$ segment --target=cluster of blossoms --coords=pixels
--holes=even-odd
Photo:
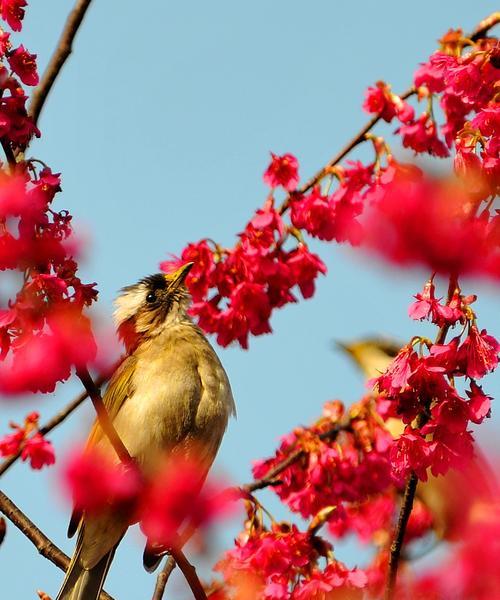
[[[7,159],[0,167],[0,271],[10,270],[21,274],[19,288],[6,291],[0,307],[0,392],[8,394],[30,391],[50,392],[54,390],[56,383],[69,377],[72,365],[84,363],[92,359],[95,353],[95,345],[87,318],[81,312],[95,300],[97,293],[93,284],[83,284],[77,275],[77,264],[74,259],[77,244],[72,240],[71,217],[66,210],[56,211],[52,208],[54,197],[60,190],[60,176],[37,160],[23,160],[23,153],[33,136],[41,135],[25,107],[27,99],[22,84],[33,86],[39,84],[35,57],[22,46],[13,48],[9,32],[0,31],[0,141]],[[26,2],[19,0],[2,0],[0,7],[1,17],[16,31],[20,30]]]
[[[493,38],[468,39],[458,30],[449,32],[441,41],[441,49],[415,72],[414,83],[419,102],[426,102],[427,109],[416,118],[414,109],[406,100],[414,91],[402,97],[392,92],[389,85],[380,81],[367,90],[364,106],[366,111],[388,122],[398,118],[400,126],[396,131],[403,146],[420,153],[446,158],[455,149],[455,169],[464,181],[463,187],[428,179],[417,167],[396,161],[384,139],[370,135],[364,137],[373,141],[376,157],[373,163],[348,162],[343,166],[334,164],[322,170],[314,180],[299,187],[298,162],[292,154],[274,155],[263,177],[272,194],[247,225],[233,248],[226,249],[207,239],[187,245],[179,260],[196,262],[187,281],[194,300],[192,313],[205,331],[216,334],[218,342],[224,346],[236,340],[246,349],[249,334],[258,335],[272,331],[268,320],[273,310],[296,300],[294,289],[297,285],[305,299],[313,295],[315,278],[326,270],[320,258],[309,251],[304,240],[305,234],[327,241],[346,242],[373,250],[392,262],[423,264],[438,272],[455,272],[486,275],[498,279],[500,275],[500,216],[490,209],[499,186],[500,166],[498,137],[500,112],[497,95],[499,54],[498,42]],[[432,106],[438,99],[446,121],[440,127],[436,122]],[[275,207],[275,193],[280,188],[287,193],[283,202]],[[161,263],[167,272],[179,263],[176,259]],[[478,252],[468,252],[471,246],[478,247]]]
[[[473,455],[473,438],[468,428],[471,423],[480,424],[490,413],[490,398],[476,382],[498,367],[500,345],[495,338],[477,327],[475,315],[470,307],[471,298],[462,296],[457,286],[445,306],[436,297],[432,280],[427,283],[422,293],[416,296],[417,301],[410,307],[410,315],[415,319],[428,318],[445,332],[457,323],[463,324],[462,332],[446,344],[442,338],[435,342],[416,336],[408,345],[404,346],[385,372],[374,381],[380,396],[379,409],[385,417],[396,417],[401,419],[406,427],[391,451],[391,464],[395,473],[404,478],[414,471],[421,480],[426,481],[428,467],[434,475],[444,474],[452,467],[460,467]],[[468,381],[464,395],[457,388],[460,377]],[[414,351],[417,345],[420,352]]]
[[[21,458],[25,461],[29,460],[31,468],[38,469],[55,463],[55,455],[53,447],[50,441],[46,440],[38,430],[39,413],[33,412],[25,417],[24,427],[12,422],[9,426],[15,431],[0,438],[0,456],[5,457],[9,457],[21,453]]]
[[[247,518],[245,528],[236,541],[235,548],[227,552],[215,568],[223,575],[225,585],[215,584],[207,595],[210,600],[227,600],[245,597],[252,597],[273,600],[309,600],[313,598],[329,597],[330,594],[340,591],[344,593],[349,592],[349,598],[362,598],[362,590],[366,585],[367,578],[363,571],[358,569],[349,569],[341,562],[334,558],[331,544],[310,530],[303,532],[293,525],[273,522],[269,530],[265,527],[259,515],[259,506],[250,500],[247,504]],[[324,568],[319,565],[320,558],[325,562]]]
[[[145,477],[134,463],[124,464],[96,449],[88,449],[83,452],[75,452],[66,464],[64,482],[76,511],[91,514],[101,514],[108,511],[125,510],[130,514],[130,522],[140,522],[141,528],[148,539],[150,545],[156,548],[167,548],[176,544],[181,526],[189,524],[196,528],[204,528],[227,511],[230,502],[236,498],[234,491],[223,489],[222,483],[213,480],[203,484],[205,473],[194,451],[191,459],[173,455],[167,458],[153,481]]]

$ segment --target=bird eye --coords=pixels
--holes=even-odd
[[[156,298],[156,296],[154,292],[149,292],[146,297],[146,301],[149,303],[151,303],[155,302]]]

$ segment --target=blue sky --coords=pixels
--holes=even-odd
[[[269,159],[269,151],[295,153],[305,179],[326,162],[367,120],[361,109],[365,88],[383,78],[397,91],[406,89],[416,66],[436,48],[436,40],[451,26],[468,30],[497,7],[491,0],[405,3],[390,0],[382,3],[280,0],[248,2],[122,2],[94,2],[76,41],[74,51],[41,117],[42,139],[33,144],[31,152],[62,173],[63,188],[56,205],[73,213],[75,225],[89,243],[82,269],[85,280],[98,282],[100,315],[105,322],[110,320],[112,300],[119,288],[157,270],[158,263],[171,252],[179,252],[186,242],[209,236],[229,246],[267,193],[261,177]],[[239,416],[231,423],[216,463],[235,483],[249,481],[251,460],[271,454],[280,436],[298,424],[307,424],[319,414],[323,402],[334,397],[353,402],[363,393],[363,382],[347,360],[332,349],[332,339],[346,340],[378,332],[404,339],[429,328],[410,321],[405,314],[412,295],[421,289],[427,273],[391,271],[344,248],[312,243],[329,267],[313,299],[280,310],[272,319],[274,334],[252,340],[249,352],[236,347],[218,351],[231,379]],[[73,541],[64,537],[70,509],[57,492],[57,467],[36,474],[20,463],[5,476],[1,486],[66,553],[72,553]],[[34,598],[37,587],[55,595],[63,574],[45,559],[11,526],[0,552],[1,596],[8,598]],[[119,549],[106,588],[119,600],[148,598],[155,582],[141,567],[142,546],[137,532],[131,532]],[[20,40],[37,55],[41,69],[45,66],[67,15],[70,3],[57,0],[46,3],[32,1]],[[14,401],[2,404],[2,432],[10,421],[37,407],[45,421],[80,390],[71,382],[59,388],[55,394],[32,399],[29,405]],[[76,412],[65,426],[50,436],[60,457],[77,439],[84,439],[93,414],[89,406]],[[477,308],[480,325],[498,333],[498,289],[467,281],[463,289],[479,293]],[[238,527],[233,521],[215,536],[215,547],[228,546]],[[483,444],[494,448],[495,415],[479,434]],[[350,545],[338,552],[352,565],[362,558]],[[499,376],[490,377],[485,388],[496,397],[500,389]],[[270,492],[260,495],[273,510],[279,511]],[[369,148],[354,155],[369,160]],[[179,594],[184,594],[182,581],[175,582]]]

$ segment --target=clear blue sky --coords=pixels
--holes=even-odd
[[[285,0],[242,2],[115,2],[96,0],[77,38],[73,54],[53,92],[40,122],[44,138],[32,145],[32,153],[63,174],[63,193],[57,197],[58,208],[67,208],[75,217],[75,227],[89,238],[89,249],[82,270],[86,280],[99,282],[101,318],[110,320],[112,300],[118,288],[154,271],[169,252],[179,252],[186,243],[207,236],[229,245],[266,194],[261,176],[271,151],[296,153],[304,178],[316,171],[367,120],[361,109],[364,89],[378,79],[390,81],[396,91],[407,88],[414,69],[437,46],[435,41],[451,26],[468,30],[497,7],[493,1],[347,2]],[[346,359],[331,349],[332,339],[346,340],[379,331],[405,340],[422,328],[405,317],[411,295],[420,289],[427,274],[389,271],[343,248],[313,244],[330,268],[313,299],[281,310],[273,319],[274,335],[254,339],[248,352],[233,347],[219,352],[231,379],[238,408],[238,420],[231,423],[216,465],[237,483],[249,480],[251,459],[271,454],[279,435],[318,416],[323,401],[337,397],[351,403],[363,393],[363,382]],[[56,492],[57,468],[35,473],[18,463],[2,481],[2,488],[69,554],[75,542],[64,537],[70,510]],[[11,526],[0,552],[0,597],[30,600],[38,587],[55,595],[63,574],[44,558]],[[119,600],[150,598],[155,580],[141,568],[142,545],[136,533],[130,533],[119,549],[106,588]],[[42,70],[58,37],[71,3],[64,0],[32,1],[20,40],[38,56]],[[14,402],[2,404],[1,432],[5,431],[9,419],[21,418],[28,409],[39,408],[44,421],[76,394],[78,385],[61,385],[56,394],[33,399],[29,405]],[[78,438],[84,438],[93,413],[87,406],[75,413],[65,426],[50,436],[60,457]],[[498,289],[470,286],[467,291],[479,291],[479,322],[498,334]],[[482,442],[493,447],[493,431],[499,420],[495,416],[481,432]],[[232,523],[217,537],[216,546],[228,545],[238,524]],[[485,386],[491,394],[499,396],[499,378],[491,377]],[[352,565],[359,557],[350,546],[342,554]],[[270,493],[261,496],[275,509]]]

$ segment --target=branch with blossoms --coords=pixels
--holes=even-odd
[[[330,242],[347,243],[400,266],[423,265],[433,274],[409,311],[413,319],[428,319],[440,329],[434,342],[417,335],[398,354],[385,373],[373,381],[374,391],[347,410],[340,402],[327,403],[322,417],[310,428],[298,428],[285,438],[275,457],[255,465],[255,481],[241,489],[247,517],[234,549],[227,552],[216,567],[224,579],[204,590],[192,566],[186,561],[177,532],[183,521],[202,528],[220,514],[228,499],[208,488],[193,502],[199,477],[193,464],[169,464],[154,484],[144,482],[113,427],[87,366],[95,366],[95,343],[85,309],[96,300],[95,284],[83,284],[77,275],[77,250],[68,213],[52,209],[61,178],[37,159],[25,159],[23,151],[40,132],[25,107],[26,97],[21,84],[37,86],[36,58],[22,46],[13,49],[9,33],[1,32],[2,85],[0,139],[6,157],[0,173],[0,268],[23,273],[23,283],[0,313],[0,386],[2,393],[49,392],[76,372],[95,405],[100,422],[122,461],[117,468],[98,456],[76,456],[66,469],[66,480],[77,509],[90,512],[131,506],[149,540],[157,544],[146,549],[145,560],[153,566],[166,550],[171,553],[153,594],[160,599],[174,562],[181,567],[195,598],[230,599],[239,596],[307,600],[346,591],[354,599],[364,594],[391,599],[398,590],[418,595],[420,583],[403,572],[397,579],[403,544],[411,549],[412,541],[454,529],[448,520],[441,526],[431,501],[429,474],[442,477],[456,491],[449,472],[469,473],[474,446],[469,424],[480,424],[490,413],[490,399],[477,382],[497,366],[500,346],[494,337],[478,327],[473,295],[463,296],[458,279],[463,275],[500,278],[500,227],[495,205],[500,180],[498,87],[499,45],[487,32],[500,20],[497,13],[480,24],[470,36],[451,30],[440,41],[441,47],[416,73],[410,90],[398,96],[381,80],[368,89],[363,107],[373,117],[347,145],[308,181],[300,185],[298,161],[292,154],[274,155],[263,179],[271,190],[262,208],[256,211],[232,248],[224,248],[209,238],[187,246],[177,258],[162,263],[165,271],[187,261],[196,262],[186,281],[194,301],[192,312],[200,326],[224,346],[236,341],[246,349],[250,335],[269,333],[272,311],[314,294],[316,277],[327,272],[324,263],[307,248],[307,236]],[[0,441],[0,453],[8,458],[1,473],[19,456],[36,468],[54,463],[54,452],[33,412],[22,425],[12,424],[13,432]],[[399,162],[388,140],[372,132],[381,120],[398,123],[395,134],[403,147],[441,159],[453,155],[455,179],[433,179],[415,164]],[[348,567],[336,558],[333,543],[319,532],[323,528],[334,541],[353,533],[376,548],[375,558],[367,568]],[[277,522],[253,493],[270,486],[286,506],[310,521],[306,532],[291,523]],[[460,561],[465,565],[479,545],[472,529],[472,513],[479,502],[496,506],[485,490],[468,500]],[[50,88],[89,3],[79,1],[67,25],[53,75],[47,73],[40,93]],[[21,29],[25,0],[1,0],[0,13],[15,32]],[[353,149],[366,141],[374,147],[373,163],[342,162]],[[442,276],[450,279],[445,303],[435,296],[435,283]],[[450,597],[450,587],[433,581],[437,599]],[[464,580],[460,598],[474,597],[474,582]],[[446,337],[451,327],[461,331],[447,344]],[[56,425],[79,404],[78,400],[55,421]],[[5,508],[15,522],[20,514]],[[408,100],[417,99],[418,114]],[[438,491],[443,504],[447,495]]]

